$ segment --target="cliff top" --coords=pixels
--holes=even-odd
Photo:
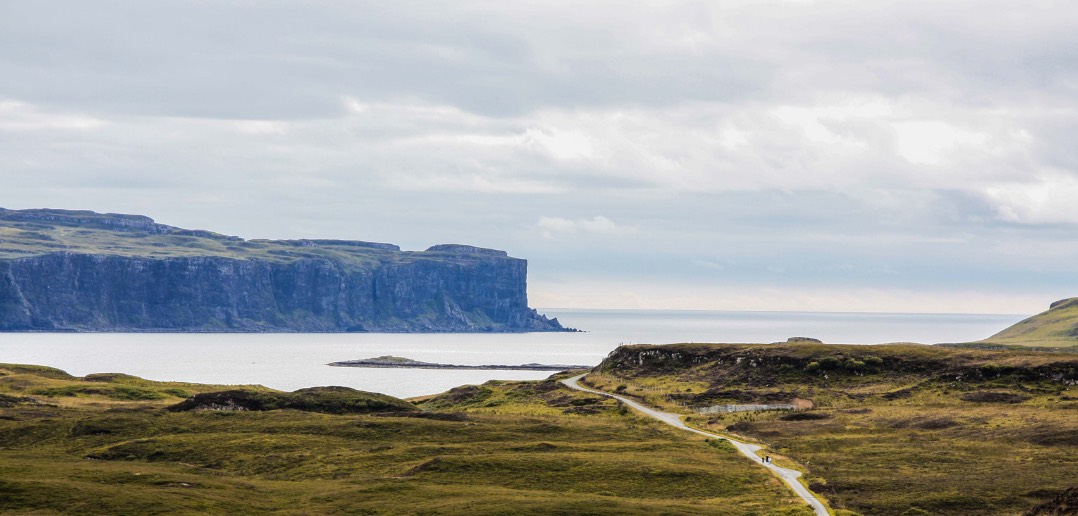
[[[473,261],[508,257],[507,252],[457,244],[434,245],[425,251],[408,252],[393,244],[345,240],[317,239],[282,240],[254,239],[250,240],[203,230],[191,230],[157,223],[150,216],[104,213],[80,210],[41,209],[11,210],[0,208],[0,260],[22,258],[54,253],[89,254],[163,259],[173,257],[217,257],[235,259],[256,259],[274,262],[292,262],[304,259],[329,259],[358,268],[368,268],[377,264],[431,260]]]

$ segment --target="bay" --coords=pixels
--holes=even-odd
[[[0,362],[48,365],[79,376],[97,372],[122,372],[153,380],[224,384],[257,384],[288,391],[311,386],[339,385],[401,397],[438,393],[460,385],[481,383],[491,379],[520,380],[546,378],[550,373],[532,371],[415,370],[329,367],[328,362],[392,355],[430,362],[471,365],[532,363],[595,365],[620,344],[694,342],[777,342],[793,336],[815,337],[830,343],[870,344],[892,342],[962,342],[982,339],[1026,317],[1022,315],[974,314],[906,314],[781,312],[540,309],[542,313],[559,318],[563,325],[588,331],[580,333],[476,334],[313,334],[41,333],[0,333]]]

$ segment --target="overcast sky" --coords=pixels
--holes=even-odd
[[[531,304],[542,307],[1033,313],[1078,292],[1078,7],[1074,1],[756,1],[538,2],[134,1],[0,0],[0,206],[15,209],[45,207],[146,214],[163,223],[253,238],[341,238],[389,242],[414,250],[449,241],[502,249],[529,260]]]

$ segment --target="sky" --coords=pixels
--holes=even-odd
[[[1078,292],[1078,5],[1068,1],[569,1],[124,1],[0,0],[0,206],[11,209],[60,208],[149,215],[161,223],[252,238],[338,238],[395,243],[413,251],[444,242],[499,248],[529,261],[529,302],[540,307],[1032,314]]]

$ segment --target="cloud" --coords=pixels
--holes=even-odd
[[[1034,182],[1005,185],[987,188],[985,194],[993,203],[1000,217],[1006,221],[1024,224],[1078,224],[1078,177],[1057,171],[1037,177]]]
[[[986,143],[987,136],[983,133],[962,129],[941,121],[911,121],[895,123],[893,127],[896,134],[896,153],[914,164],[925,165],[942,165],[959,146],[974,150]]]
[[[556,160],[586,160],[594,156],[590,136],[584,131],[576,129],[529,128],[523,136],[524,145],[534,145]]]
[[[543,238],[554,239],[565,236],[582,234],[589,235],[621,235],[634,232],[633,228],[620,226],[604,216],[595,216],[589,219],[569,219],[557,217],[544,217],[539,218],[537,225]]]
[[[144,213],[175,225],[203,227],[250,237],[352,237],[422,248],[434,242],[459,241],[504,248],[530,259],[532,275],[547,270],[716,285],[831,284],[873,289],[984,285],[1040,292],[1073,279],[1078,258],[1069,233],[1078,222],[1073,200],[1078,197],[1078,52],[1073,44],[1078,6],[1051,1],[956,0],[945,2],[696,1],[658,2],[470,1],[417,10],[410,2],[198,2],[183,0],[157,5],[112,1],[103,5],[61,0],[0,4],[0,183],[0,207],[78,207]],[[652,245],[614,237],[645,234]]]
[[[94,117],[72,113],[50,113],[24,102],[0,99],[0,131],[11,132],[71,131],[88,131],[100,129],[107,125],[107,121]]]

